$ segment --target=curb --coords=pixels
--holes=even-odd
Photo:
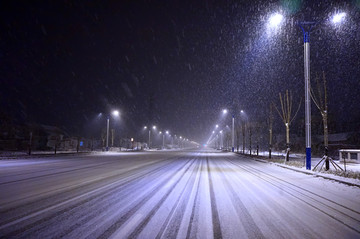
[[[305,172],[301,170],[288,166],[272,162],[268,162],[268,161],[256,158],[249,157],[247,157],[252,159],[255,161],[263,163],[270,163],[282,168],[288,169],[293,171],[305,174],[323,178],[329,180],[336,181],[336,182],[345,184],[349,186],[353,186],[358,187],[360,188],[360,184],[353,183],[344,181],[340,179],[333,178],[322,175],[316,174],[315,172],[311,171]],[[241,154],[236,154],[239,155]]]
[[[360,184],[353,183],[344,181],[342,180],[329,177],[322,175],[317,174],[314,172],[313,171],[305,172],[301,170],[296,169],[291,167],[288,167],[284,165],[280,165],[276,163],[275,164],[276,166],[284,168],[298,172],[303,173],[308,175],[312,175],[316,177],[320,177],[326,179],[331,180],[348,185],[348,186],[352,186],[359,187],[360,189]]]
[[[75,153],[77,152],[73,152],[69,153],[61,153],[53,154],[55,153],[49,154],[35,154],[27,155],[29,154],[19,155],[1,156],[0,155],[0,160],[15,159],[21,159],[38,158],[44,158],[61,156],[65,156],[82,155],[91,154],[91,152],[83,152]]]

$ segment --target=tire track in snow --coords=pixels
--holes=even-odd
[[[195,212],[198,207],[199,192],[201,179],[203,172],[202,174],[203,167],[203,163],[202,165],[203,160],[201,160],[199,175],[200,173],[198,182],[196,186],[196,193],[194,199],[192,210],[191,214],[186,238],[192,238],[192,233],[194,238],[196,234],[197,234],[195,230],[197,229],[193,229],[192,225],[194,224]]]
[[[159,232],[156,237],[157,238],[169,238],[173,236],[178,234],[180,227],[181,226],[179,222],[183,220],[186,207],[187,203],[188,203],[185,197],[191,194],[191,190],[192,191],[196,181],[196,176],[201,168],[201,163],[200,159],[194,159],[196,163],[196,165],[183,189],[165,221]]]
[[[122,171],[122,172],[103,177],[93,180],[91,180],[85,183],[81,183],[80,185],[73,185],[60,188],[53,190],[49,190],[42,194],[38,194],[34,196],[24,197],[17,200],[11,202],[12,205],[14,202],[26,200],[30,198],[34,198],[38,199],[34,202],[29,202],[25,204],[21,205],[21,208],[19,206],[8,208],[4,210],[0,210],[0,213],[3,214],[26,207],[30,207],[33,205],[39,205],[39,196],[41,201],[48,201],[46,200],[52,201],[53,198],[57,198],[57,196],[53,194],[48,196],[45,196],[52,192],[62,194],[67,194],[72,192],[76,192],[80,189],[86,188],[86,187],[94,185],[96,183],[100,184],[106,182],[110,180],[116,180],[118,177],[123,176],[131,175],[131,173],[135,173],[138,171],[143,174],[142,170],[150,167],[155,166],[160,163],[162,163],[166,160],[162,160],[142,165],[139,167],[132,168],[126,171]],[[170,162],[165,162],[165,164],[159,167],[169,165],[178,159],[175,158],[169,158]],[[3,203],[2,207],[6,207],[8,205]],[[46,205],[42,205],[43,208],[47,207]],[[44,198],[40,196],[45,195]],[[55,202],[57,201],[53,201],[53,203]]]
[[[210,196],[211,206],[212,217],[213,227],[213,232],[214,238],[222,238],[222,233],[221,229],[220,222],[217,205],[216,206],[216,201],[215,196],[213,183],[212,178],[212,174],[210,168],[209,162],[209,158],[210,157],[206,156],[207,170],[209,177]]]
[[[118,191],[120,187],[124,187],[133,182],[147,177],[152,174],[157,174],[164,170],[169,169],[173,167],[173,162],[177,160],[175,159],[166,164],[158,167],[149,171],[139,171],[138,174],[132,175],[128,178],[124,178],[115,181],[109,185],[106,185],[92,190],[78,196],[72,197],[66,200],[61,203],[54,204],[49,206],[39,208],[31,213],[27,212],[27,216],[21,215],[7,222],[3,223],[0,227],[0,231],[8,227],[12,226],[17,225],[22,222],[29,219],[38,217],[40,219],[35,219],[35,221],[29,224],[21,226],[16,230],[7,235],[10,237],[14,236],[24,231],[32,228],[55,217],[56,217],[83,205],[85,203],[95,200],[101,201],[114,193],[114,191]],[[75,201],[76,203],[59,211],[53,211],[56,209],[64,206]],[[49,212],[51,209],[52,213],[44,218],[43,219],[42,214]],[[116,175],[111,177],[116,179],[120,175]],[[139,186],[137,183],[133,186]],[[132,187],[128,190],[134,190]],[[106,193],[102,192],[106,189]],[[87,197],[92,194],[93,196]],[[55,195],[51,197],[57,197]],[[108,180],[108,178],[103,180]],[[124,182],[119,182],[121,180]],[[122,175],[123,173],[119,174]]]
[[[226,188],[229,195],[231,195],[232,201],[234,201],[233,205],[237,209],[236,211],[241,219],[241,221],[243,224],[246,232],[249,238],[265,238],[265,237],[255,222],[253,218],[246,207],[242,202],[232,185],[229,180],[225,175],[226,173],[223,166],[219,166],[218,164],[214,163],[217,167],[219,172],[219,176],[224,184],[225,188]]]
[[[199,166],[196,159],[192,159],[192,163],[188,169],[182,173],[182,174],[176,182],[170,187],[166,193],[158,202],[147,215],[140,223],[129,237],[134,238],[138,236],[153,217],[157,211],[158,211],[165,201],[174,190],[179,183],[183,180],[185,175],[189,171],[191,166],[195,165],[189,177],[186,182],[184,187],[181,191],[179,196],[176,201],[169,213],[168,216],[163,225],[160,229],[158,233],[158,237],[162,234],[163,234],[166,227],[166,226],[173,215],[175,211],[178,207],[181,199],[183,199],[182,195],[183,196],[185,192],[189,192],[191,189],[191,187],[189,191],[188,185],[194,182],[195,178],[193,176],[198,170]],[[179,224],[178,227],[180,226]]]
[[[263,180],[280,189],[302,202],[305,202],[301,197],[294,194],[294,192],[304,197],[308,197],[317,203],[322,205],[352,220],[356,221],[356,223],[360,225],[360,220],[353,217],[347,214],[342,211],[335,208],[330,205],[320,201],[317,197],[321,198],[321,199],[330,203],[351,211],[357,214],[360,214],[359,212],[347,207],[333,201],[315,193],[294,184],[286,181],[263,171],[248,165],[239,164],[238,162],[234,162],[228,159],[229,162],[237,166],[250,173]],[[317,210],[349,228],[350,229],[360,234],[360,230],[346,223],[342,220],[338,219],[336,215],[332,215],[317,206],[313,204],[308,201],[307,205]],[[283,187],[288,188],[285,191]],[[308,195],[303,192],[305,192],[311,195]],[[261,173],[261,176],[258,174]]]
[[[151,199],[151,197],[155,195],[162,187],[166,185],[166,183],[175,175],[170,175],[163,180],[163,183],[160,184],[154,188],[153,189],[150,193],[136,204],[117,220],[98,237],[101,238],[107,238],[109,237],[119,228],[127,221],[131,218],[131,216],[135,214],[135,212],[139,210],[143,205],[144,204]],[[190,159],[185,163],[179,171],[183,170],[185,167],[185,173],[194,162]]]

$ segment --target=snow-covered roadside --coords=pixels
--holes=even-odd
[[[321,177],[327,179],[336,181],[342,183],[352,186],[355,186],[360,187],[360,180],[358,179],[344,177],[328,173],[319,172],[315,172],[311,170],[306,170],[305,166],[300,168],[298,167],[292,166],[274,162],[271,162],[264,159],[254,158],[254,160],[262,162],[276,165],[276,166],[292,170],[297,172],[304,173],[309,175],[313,175],[316,177]],[[356,166],[355,164],[354,168],[358,168],[357,164]],[[347,172],[348,170],[348,165],[347,167]]]
[[[57,151],[56,155],[55,156],[54,151],[32,151],[31,155],[30,156],[27,152],[21,151],[23,152],[13,151],[0,151],[0,160],[9,159],[27,159],[43,157],[47,157],[64,156],[68,155],[85,154],[90,154],[101,153],[97,151],[78,151],[80,152],[72,151]]]
[[[298,162],[300,166],[302,164],[303,164],[305,169],[305,154],[297,153],[290,153],[290,162]],[[346,171],[360,172],[360,164],[351,162],[346,162]],[[272,152],[272,157],[276,159],[284,159],[285,157],[285,152],[275,151]],[[316,157],[312,157],[311,160],[311,167],[312,169],[318,164],[321,159],[322,158]],[[259,151],[259,156],[264,158],[262,159],[267,159],[270,152],[266,151]],[[342,169],[345,169],[344,163],[339,161],[340,160],[334,160],[335,163],[339,165]],[[256,151],[252,152],[252,156],[256,156]],[[249,155],[249,151],[245,150],[246,154],[244,155]],[[334,169],[333,165],[330,164],[330,169]],[[318,168],[321,166],[319,164]]]

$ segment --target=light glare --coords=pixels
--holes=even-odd
[[[336,24],[343,22],[346,16],[346,13],[344,12],[336,14],[335,14],[332,19],[332,21],[335,25]]]
[[[283,16],[281,14],[277,13],[273,15],[272,15],[269,20],[269,23],[271,27],[276,27],[281,24],[281,23],[283,20]]]
[[[112,113],[113,115],[117,117],[118,115],[119,117],[119,111],[118,110],[114,110]]]

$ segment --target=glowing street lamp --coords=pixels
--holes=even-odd
[[[144,130],[147,129],[149,129],[148,134],[148,146],[150,150],[151,138],[151,128],[149,128],[146,126],[144,126]],[[153,126],[152,129],[155,130],[156,130],[156,126]]]
[[[342,13],[338,13],[333,16],[331,20],[333,23],[334,24],[338,24],[344,21],[346,17],[346,13],[344,12],[340,12]]]
[[[279,26],[282,23],[283,19],[283,15],[280,14],[280,13],[276,13],[272,15],[269,20],[269,25],[271,28],[275,28]]]
[[[232,116],[232,152],[234,152],[234,128],[235,122],[234,113]],[[226,110],[225,108],[223,111],[223,114],[227,114],[228,112],[227,108]]]
[[[165,147],[165,134],[168,135],[169,135],[169,131],[167,130],[166,130],[164,135],[163,133],[163,150]]]
[[[106,151],[108,151],[109,147],[108,148],[109,136],[109,129],[110,119],[110,115],[108,115],[107,120],[107,129],[106,144]],[[115,117],[118,117],[120,114],[118,110],[114,110],[111,114]]]

